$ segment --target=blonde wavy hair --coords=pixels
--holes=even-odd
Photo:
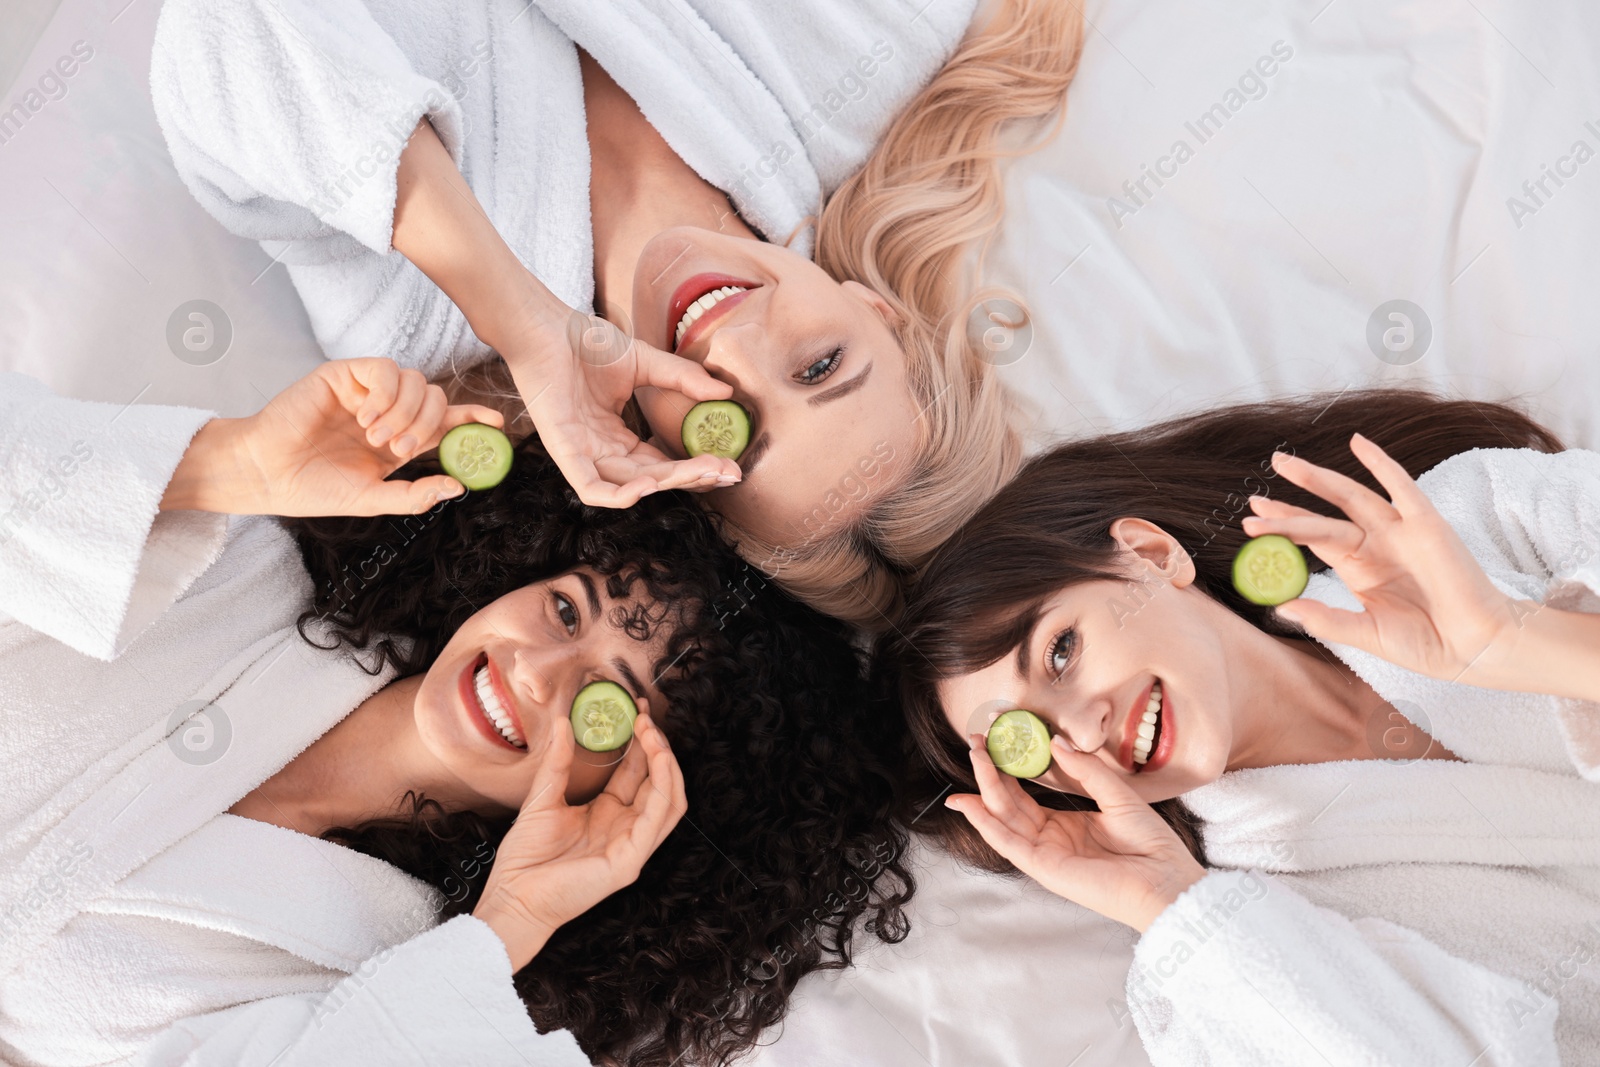
[[[1002,161],[1035,148],[1060,128],[1065,98],[1082,50],[1082,0],[997,0],[985,21],[895,119],[863,167],[832,194],[817,221],[816,263],[837,281],[854,280],[880,293],[900,319],[895,331],[907,358],[908,379],[919,411],[917,446],[894,484],[884,489],[849,521],[837,523],[799,544],[769,544],[736,529],[739,553],[798,598],[835,617],[872,631],[889,626],[899,611],[902,586],[953,533],[1012,477],[1024,454],[1015,405],[987,361],[989,354],[966,326],[978,303],[991,294],[967,278],[967,260],[973,254],[981,278],[984,249],[1000,224],[1004,205]],[[1030,119],[1037,125],[1032,136],[1002,148],[1002,131],[1027,131]]]
[[[739,554],[799,599],[824,612],[870,631],[889,626],[899,611],[903,585],[952,534],[1013,476],[1023,453],[1016,407],[987,361],[988,353],[966,327],[974,308],[992,293],[968,278],[967,257],[976,252],[974,278],[982,275],[983,253],[1004,212],[1002,161],[1033,149],[1057,131],[1082,47],[1082,0],[991,0],[987,16],[891,124],[863,166],[831,196],[816,221],[816,263],[837,281],[854,280],[882,294],[900,320],[894,329],[907,360],[907,376],[920,414],[916,448],[890,484],[848,522],[835,522],[799,544],[773,544],[728,524]],[[512,434],[532,430],[504,362],[497,359],[460,373],[446,386],[454,398],[492,403],[504,410]],[[1003,132],[1026,135],[1001,146]]]

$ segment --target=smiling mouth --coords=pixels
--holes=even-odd
[[[1138,709],[1139,717],[1132,739],[1130,755],[1133,773],[1141,773],[1149,768],[1149,762],[1153,753],[1159,750],[1159,744],[1164,723],[1164,690],[1158,678],[1153,683],[1142,710]]]
[[[671,350],[676,353],[706,332],[711,321],[727,313],[752,290],[760,287],[758,284],[718,274],[698,274],[684,281],[674,293],[669,303],[667,317],[669,323],[675,324]]]
[[[522,751],[527,751],[527,744],[517,719],[502,698],[493,669],[486,653],[481,653],[470,669],[470,683],[462,686],[464,696],[471,710],[476,711],[493,735],[510,747]]]

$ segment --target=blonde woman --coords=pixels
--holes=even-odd
[[[258,239],[291,273],[329,356],[389,355],[435,376],[485,365],[498,353],[543,440],[585,502],[616,508],[665,487],[703,489],[748,558],[811,603],[852,622],[874,627],[895,611],[901,579],[1015,470],[1022,452],[1005,397],[964,326],[972,297],[964,256],[997,225],[1001,203],[996,134],[1009,123],[1058,115],[1080,50],[1081,9],[1051,0],[1002,0],[977,13],[974,0],[783,5],[616,3],[482,1],[447,9],[413,0],[322,3],[173,0],[163,9],[152,65],[152,97],[179,171],[204,206],[234,232]],[[683,454],[679,426],[694,401],[733,397],[753,414],[752,443],[739,461]]]

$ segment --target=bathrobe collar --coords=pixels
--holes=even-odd
[[[1296,872],[1397,863],[1462,863],[1514,867],[1600,865],[1600,788],[1573,775],[1472,762],[1359,760],[1239,770],[1184,795],[1182,799],[1206,824],[1204,835],[1208,859],[1218,866]]]
[[[204,826],[272,775],[392,678],[393,670],[368,675],[345,654],[314,649],[290,625],[261,639],[220,668],[184,707],[195,713],[189,719],[153,726],[148,745],[59,822],[23,860],[22,882],[49,890],[30,894],[7,912],[7,936],[0,938],[0,974],[9,972],[83,910],[131,873]],[[206,762],[184,746],[185,731],[195,728],[204,710],[221,755]],[[294,709],[285,708],[285,694],[294,694]]]

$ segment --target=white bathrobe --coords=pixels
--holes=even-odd
[[[575,309],[588,310],[594,294],[588,147],[577,46],[592,54],[688,165],[727,195],[758,234],[808,253],[804,221],[819,211],[823,196],[859,167],[891,118],[947,59],[972,19],[977,0],[834,0],[753,4],[740,0],[532,0],[372,0],[167,0],[160,16],[151,64],[152,101],[178,171],[199,202],[231,232],[256,239],[290,271],[323,349],[331,357],[385,355],[434,375],[488,355],[458,310],[418,269],[390,249],[399,155],[420,116],[428,116],[487,215],[515,253],[556,296]]]
[[[1237,771],[1183,797],[1204,821],[1209,859],[1225,869],[1209,875],[1157,919],[1136,947],[1126,993],[1132,1014],[1155,1067],[1198,1064],[1367,1063],[1394,1064],[1576,1064],[1600,1062],[1600,784],[1600,707],[1587,702],[1488,690],[1427,679],[1355,649],[1330,648],[1388,701],[1467,762],[1346,761]],[[1518,597],[1594,613],[1600,604],[1600,454],[1578,450],[1553,455],[1510,449],[1476,451],[1453,457],[1418,480],[1499,588]],[[1305,596],[1352,610],[1359,605],[1334,574],[1315,575]]]
[[[306,835],[225,813],[390,678],[365,674],[345,656],[313,650],[293,629],[311,588],[292,538],[273,520],[156,510],[172,471],[207,412],[169,407],[127,407],[59,399],[20,375],[0,375],[0,763],[7,785],[0,792],[0,1061],[21,1065],[159,1064],[230,1065],[474,1063],[562,1067],[587,1063],[566,1031],[540,1036],[514,991],[505,947],[487,925],[467,915],[435,926],[438,892],[388,864]]]

